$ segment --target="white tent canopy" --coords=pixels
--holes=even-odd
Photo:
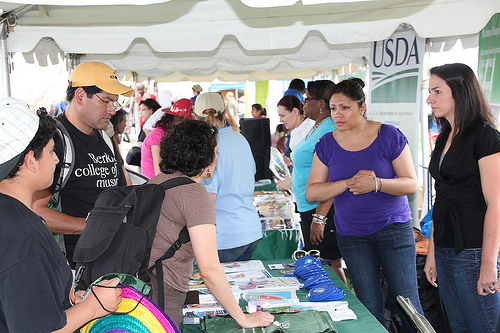
[[[3,16],[11,27],[6,43],[8,52],[24,52],[26,59],[33,59],[33,52],[42,65],[48,54],[54,63],[57,53],[81,54],[80,60],[99,60],[108,63],[121,75],[131,71],[138,73],[139,78],[154,77],[158,80],[169,81],[193,80],[210,81],[216,78],[223,80],[263,80],[313,76],[319,72],[328,72],[349,63],[361,66],[369,56],[370,42],[386,39],[402,24],[413,27],[419,36],[429,38],[434,47],[440,48],[442,42],[454,44],[458,38],[467,43],[466,47],[477,44],[477,34],[485,25],[493,14],[500,11],[500,1],[496,0],[379,0],[375,1],[335,0],[166,0],[133,1],[129,0],[73,0],[4,1],[0,1],[0,9],[4,10]],[[8,14],[14,10],[19,10],[24,5],[32,5],[27,12],[18,17]]]

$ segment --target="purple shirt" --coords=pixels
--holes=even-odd
[[[383,124],[377,137],[367,148],[359,151],[346,151],[338,145],[331,132],[324,135],[316,145],[315,151],[320,161],[329,168],[329,180],[333,182],[339,180],[351,178],[360,170],[373,170],[379,178],[397,178],[391,162],[401,154],[407,143],[407,138],[395,126]],[[380,192],[372,192],[356,196],[347,190],[334,198],[335,213],[334,219],[338,234],[349,236],[360,236],[372,234],[390,224],[407,222],[411,220],[411,213],[406,196],[396,196]]]

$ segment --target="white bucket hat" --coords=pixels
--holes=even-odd
[[[10,97],[0,99],[0,180],[3,180],[14,168],[19,161],[20,156],[26,149],[34,137],[39,127],[39,117],[30,109],[26,103],[21,100]]]

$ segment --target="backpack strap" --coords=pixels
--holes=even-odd
[[[148,271],[151,274],[154,269],[156,272],[158,287],[158,305],[163,309],[165,308],[164,297],[164,292],[163,271],[162,262],[167,259],[171,258],[175,253],[175,252],[181,248],[182,244],[189,242],[190,240],[189,234],[186,226],[184,226],[179,233],[179,237],[170,247],[165,253],[164,255],[155,261],[154,265],[149,268]],[[171,188],[187,184],[194,183],[192,179],[185,177],[178,177],[166,181],[160,184],[165,191]]]
[[[159,184],[165,191],[172,188],[179,186],[188,184],[193,183],[195,183],[195,181],[190,178],[186,177],[177,177],[165,181]]]
[[[62,153],[61,166],[60,172],[55,185],[54,191],[50,200],[51,203],[57,205],[56,209],[60,210],[60,191],[66,184],[74,168],[75,160],[73,143],[69,134],[62,122],[56,119],[57,127],[56,133],[60,137],[62,144],[63,149]]]
[[[149,269],[154,269],[156,272],[158,287],[158,305],[163,309],[165,309],[164,294],[163,270],[163,266],[162,264],[163,260],[167,259],[173,256],[178,249],[182,246],[182,244],[186,243],[190,241],[189,234],[186,226],[180,230],[179,237],[166,252],[160,259],[156,260],[154,265]]]
[[[99,132],[110,149],[113,156],[115,156],[115,152],[114,145],[110,136],[105,130],[99,130]]]

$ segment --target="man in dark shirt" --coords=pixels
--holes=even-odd
[[[120,161],[117,147],[105,132],[111,117],[120,107],[117,101],[119,94],[129,97],[134,94],[133,89],[119,83],[115,72],[108,66],[99,62],[86,62],[77,66],[71,74],[66,96],[68,103],[67,110],[57,118],[64,126],[72,140],[74,158],[70,176],[60,192],[59,211],[53,210],[47,207],[56,183],[49,189],[37,193],[33,207],[36,213],[44,218],[52,232],[64,235],[64,243],[67,257],[73,269],[72,255],[75,245],[85,225],[85,218],[92,208],[98,195],[106,188],[127,185],[126,173]],[[61,140],[56,140],[56,150],[61,166],[65,150]],[[57,170],[54,179],[59,179]]]

